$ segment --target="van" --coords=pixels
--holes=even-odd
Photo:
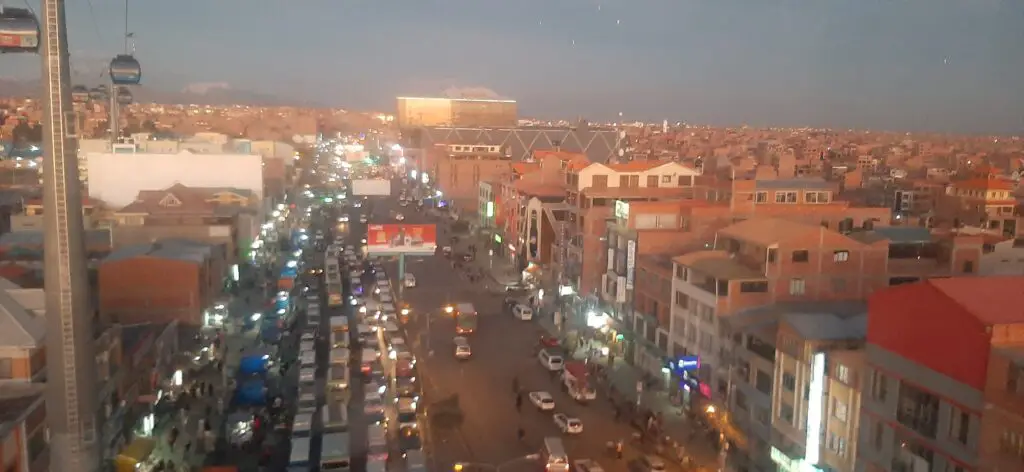
[[[556,437],[544,437],[541,453],[541,457],[545,464],[545,470],[548,472],[568,472],[570,467],[567,453],[561,439]]]
[[[517,319],[521,320],[526,321],[532,320],[533,314],[532,308],[522,304],[518,304],[513,307],[513,316]]]
[[[562,370],[564,362],[563,357],[558,354],[550,352],[545,349],[538,352],[538,359],[542,365],[549,371],[558,371]]]
[[[340,432],[347,431],[348,427],[348,419],[347,404],[341,401],[329,401],[321,411],[324,432]]]
[[[300,437],[309,435],[312,428],[313,415],[309,413],[297,413],[292,423],[292,434]]]
[[[315,351],[300,351],[299,361],[300,367],[316,367],[316,355]]]
[[[378,424],[372,424],[368,426],[367,447],[368,460],[372,460],[376,459],[380,460],[387,461],[388,457],[388,446],[387,435],[385,426]]]

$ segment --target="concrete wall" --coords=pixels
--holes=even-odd
[[[18,215],[10,215],[11,231],[24,231],[28,230],[37,231],[43,231],[44,227],[44,221],[42,215]],[[94,229],[96,222],[89,216],[83,214],[83,226],[87,229]]]
[[[193,225],[146,225],[144,226],[119,226],[112,229],[113,245],[115,249],[128,245],[149,244],[164,239],[183,239],[223,246],[223,252],[227,264],[235,263],[237,254],[236,243],[231,226],[224,225],[213,226]]]

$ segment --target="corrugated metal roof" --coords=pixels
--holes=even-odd
[[[149,257],[190,262],[200,264],[209,259],[212,254],[212,249],[209,245],[194,241],[181,239],[174,239],[165,241],[161,240],[151,244],[141,244],[124,246],[115,250],[101,262],[106,263],[141,257]]]
[[[929,228],[906,226],[895,226],[891,227],[882,227],[876,228],[872,231],[893,243],[927,243],[932,241],[932,236]]]
[[[868,319],[865,306],[863,313],[851,316],[843,316],[832,313],[795,313],[784,315],[783,321],[798,332],[804,340],[830,340],[861,339],[866,337]]]
[[[0,347],[35,348],[42,346],[45,333],[45,317],[38,313],[36,306],[24,306],[20,299],[35,305],[44,297],[42,289],[22,289],[16,285],[13,289],[5,286],[0,289]],[[8,284],[14,285],[6,280],[2,280]]]
[[[817,178],[798,178],[794,179],[757,180],[754,187],[758,190],[831,190],[834,186],[823,179]]]
[[[20,231],[14,231],[0,235],[0,246],[42,246],[44,241],[43,232],[38,230],[24,230]],[[111,244],[111,233],[109,229],[101,229],[99,230],[86,230],[85,237],[87,246]]]

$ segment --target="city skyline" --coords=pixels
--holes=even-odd
[[[569,0],[553,6],[533,0],[507,4],[469,4],[440,0],[403,5],[401,10],[375,4],[343,4],[318,0],[291,5],[286,9],[265,0],[208,2],[189,0],[173,4],[130,4],[129,29],[134,34],[145,87],[164,90],[224,88],[277,96],[290,101],[363,109],[392,110],[395,95],[438,94],[451,87],[487,89],[519,101],[524,117],[557,118],[569,113],[598,121],[615,119],[653,121],[666,119],[713,125],[794,126],[1011,134],[1024,130],[1024,94],[1017,78],[1024,72],[1024,56],[1012,45],[1024,43],[1013,4],[991,0],[964,5],[954,2],[835,2],[824,5],[716,3],[712,5],[650,0],[643,5]],[[122,50],[124,4],[107,0],[68,4],[73,69],[99,83],[110,57]],[[0,78],[29,79],[38,77],[38,56],[0,60]]]

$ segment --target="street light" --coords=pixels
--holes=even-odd
[[[463,472],[466,467],[473,467],[490,470],[491,471],[500,472],[503,468],[525,460],[536,460],[540,459],[540,454],[530,454],[524,456],[518,457],[507,461],[497,465],[487,463],[467,462],[458,462],[453,465],[454,472]]]

